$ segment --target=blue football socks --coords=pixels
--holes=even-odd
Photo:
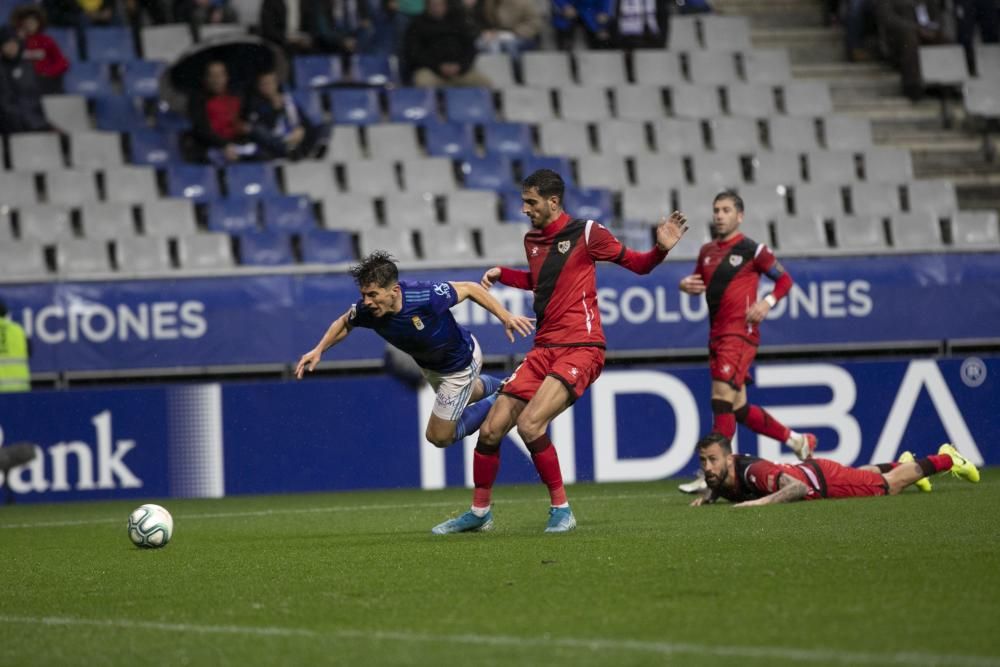
[[[457,442],[461,440],[467,435],[474,432],[479,429],[497,398],[499,394],[494,391],[487,396],[472,404],[466,407],[462,413],[456,425],[455,438],[453,442]]]
[[[484,397],[487,397],[499,390],[503,382],[503,379],[487,375],[481,375],[480,378],[483,384],[484,390]]]

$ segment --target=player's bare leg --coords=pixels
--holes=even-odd
[[[430,443],[440,448],[448,447],[464,438],[479,429],[497,398],[497,391],[503,382],[499,379],[491,376],[482,375],[475,380],[468,403],[457,420],[448,420],[432,414],[426,427],[425,436]]]

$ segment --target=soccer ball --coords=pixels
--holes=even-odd
[[[130,540],[137,546],[143,548],[159,548],[165,546],[171,539],[173,532],[173,519],[169,512],[161,506],[154,504],[144,504],[137,508],[130,514],[127,527]]]

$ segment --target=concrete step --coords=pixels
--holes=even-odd
[[[759,48],[783,48],[788,50],[790,59],[794,65],[829,63],[843,61],[843,46],[842,37],[839,30],[816,26],[818,27],[768,28],[753,29],[751,35],[753,46]]]
[[[890,68],[880,63],[853,63],[845,62],[820,62],[808,64],[793,64],[792,69],[793,76],[806,79],[825,80],[832,84],[846,82],[877,80],[875,81],[898,80],[899,75]]]

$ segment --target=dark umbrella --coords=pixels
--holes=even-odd
[[[161,75],[159,84],[161,100],[176,110],[185,110],[188,94],[201,89],[203,76],[206,67],[210,62],[221,61],[227,65],[230,89],[237,93],[243,93],[251,87],[260,72],[275,70],[282,81],[287,80],[287,62],[279,48],[257,37],[246,35],[229,35],[215,38],[198,43],[184,52]]]

